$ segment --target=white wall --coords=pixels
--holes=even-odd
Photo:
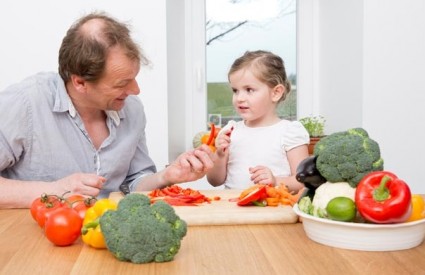
[[[370,132],[380,142],[386,169],[393,171],[406,181],[415,193],[425,193],[424,179],[421,174],[425,166],[425,141],[425,128],[422,121],[425,117],[425,90],[424,86],[425,42],[425,0],[414,0],[403,2],[395,0],[385,1],[385,5],[376,0],[372,1],[364,1],[364,20],[363,35],[364,39],[363,70],[363,124]]]
[[[85,14],[97,10],[102,10],[119,19],[127,22],[132,26],[133,36],[140,44],[152,64],[152,68],[142,68],[138,78],[141,91],[140,97],[144,103],[148,122],[147,128],[148,146],[150,153],[158,168],[162,169],[168,162],[168,111],[167,106],[166,19],[165,0],[154,1],[144,0],[135,1],[129,0],[116,1],[112,0],[98,0],[86,1],[82,0],[66,1],[58,1],[40,0],[36,1],[26,0],[5,0],[0,3],[0,34],[1,38],[0,51],[0,92],[9,85],[19,81],[25,77],[41,71],[57,71],[57,64],[58,52],[61,41],[67,29],[76,19]],[[5,114],[6,110],[0,110],[0,116]]]
[[[299,63],[299,74],[298,91],[300,95],[299,110],[303,115],[314,111],[327,116],[327,133],[358,126],[365,128],[373,139],[379,142],[385,163],[383,168],[393,172],[408,183],[414,193],[425,193],[425,186],[421,172],[425,166],[423,155],[425,151],[425,128],[420,120],[425,118],[425,91],[422,79],[424,74],[425,52],[425,0],[413,0],[406,3],[395,0],[380,1],[376,0],[361,1],[355,0],[302,0],[302,4],[305,8],[301,14],[305,17],[299,19],[300,28],[306,28],[309,34],[302,42],[310,42],[299,46],[298,56],[306,54],[312,58]],[[315,99],[314,104],[308,103],[311,98]]]

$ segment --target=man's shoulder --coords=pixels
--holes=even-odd
[[[130,118],[131,123],[135,123],[137,124],[141,123],[146,120],[145,119],[145,113],[144,106],[141,100],[138,96],[137,96],[132,95],[127,97],[125,105],[123,109],[119,112],[121,118]]]
[[[144,111],[144,107],[142,102],[140,98],[138,96],[132,95],[127,97],[125,105],[123,109],[126,113],[130,113],[130,114],[135,112],[139,113]]]
[[[41,72],[27,77],[23,79],[19,82],[12,84],[5,89],[2,93],[22,91],[29,91],[38,90],[39,85],[45,85],[49,87],[56,84],[58,80],[58,74],[53,72]]]

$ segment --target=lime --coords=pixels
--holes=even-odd
[[[353,200],[347,197],[336,197],[334,198],[328,202],[326,209],[329,218],[333,220],[340,221],[348,222],[353,221],[356,216],[356,212],[357,212],[355,204]]]

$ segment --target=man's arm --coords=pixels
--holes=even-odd
[[[213,160],[215,156],[208,146],[202,145],[201,147],[181,154],[175,161],[163,170],[153,174],[143,177],[136,187],[136,191],[147,191],[162,188],[172,184],[188,182],[194,181],[201,178],[215,165]]]
[[[80,194],[88,196],[97,196],[99,193],[106,179],[100,176],[93,174],[76,173],[54,182],[32,181],[24,181],[8,179],[0,176],[0,209],[7,208],[29,208],[34,199],[41,196],[42,193],[53,194],[60,196],[67,192]]]

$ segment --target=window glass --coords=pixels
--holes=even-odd
[[[246,51],[263,50],[268,50],[282,57],[285,63],[286,71],[292,85],[292,89],[284,102],[280,104],[278,111],[280,117],[292,120],[296,118],[296,0],[206,0],[206,69],[207,91],[207,123],[213,122],[218,126],[224,126],[230,119],[239,120],[237,114],[232,105],[232,93],[227,81],[227,74],[233,61]]]

